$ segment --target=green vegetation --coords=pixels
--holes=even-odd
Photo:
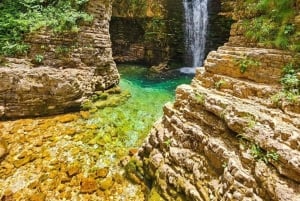
[[[171,143],[171,139],[170,138],[166,140],[163,142],[167,147],[170,147]]]
[[[272,161],[278,161],[279,159],[279,154],[275,151],[266,151],[261,148],[258,144],[253,141],[248,139],[244,134],[241,134],[237,135],[238,139],[239,139],[240,147],[243,150],[248,149],[255,160],[264,162],[267,164]]]
[[[222,85],[226,84],[226,81],[223,79],[218,80],[220,81],[215,82],[215,87],[216,89],[220,89],[222,86]]]
[[[145,15],[147,7],[147,1],[143,0],[128,0],[128,4],[129,6],[126,10],[128,15],[132,17],[135,16],[141,16]]]
[[[282,49],[287,49],[293,51],[300,51],[299,38],[300,34],[299,30],[297,30],[293,20],[294,20],[296,14],[295,1],[296,0],[247,0],[244,2],[244,6],[248,13],[252,13],[251,17],[245,20],[243,24],[246,31],[246,36],[253,41],[260,43],[268,47],[274,47]]]
[[[240,72],[242,73],[245,73],[247,69],[249,69],[251,67],[258,67],[260,64],[261,63],[247,56],[242,57],[244,58],[238,59],[236,60],[236,64],[237,62],[240,68]]]
[[[35,56],[34,60],[36,64],[42,64],[44,59],[44,56],[42,55],[39,54],[35,55]]]
[[[256,125],[256,121],[254,116],[250,115],[249,115],[245,117],[248,125],[248,128],[252,128]]]
[[[281,79],[281,83],[284,88],[285,91],[288,91],[294,94],[300,94],[300,81],[297,75],[298,72],[300,72],[300,68],[295,66],[295,64],[291,63],[290,63],[286,65],[283,70],[283,76]]]
[[[198,102],[196,103],[203,104],[205,100],[205,95],[200,93],[196,93],[195,98],[195,100]]]
[[[71,31],[75,32],[79,30],[78,25],[82,21],[89,22],[92,20],[92,16],[83,11],[88,0],[13,0],[15,1],[7,0],[3,0],[0,4],[0,10],[1,14],[0,19],[0,54],[5,56],[20,55],[24,54],[29,50],[29,45],[23,42],[25,34],[38,30],[41,28],[46,27],[55,32]]]
[[[145,28],[145,41],[151,43],[159,42],[159,46],[163,47],[167,45],[168,43],[168,35],[167,31],[166,20],[165,20],[161,18],[154,18],[147,22]]]
[[[278,153],[277,153],[273,151],[269,152],[269,151],[266,152],[261,149],[257,144],[252,144],[251,149],[250,147],[250,152],[253,157],[254,157],[254,159],[263,161],[264,162],[267,164],[271,161],[278,161],[279,157]]]
[[[300,69],[298,65],[293,63],[288,63],[283,69],[282,77],[280,81],[283,87],[283,90],[276,94],[271,97],[271,101],[276,104],[278,105],[280,101],[285,100],[287,100],[292,103],[297,101],[300,95],[300,80],[297,74],[298,73],[300,72]]]

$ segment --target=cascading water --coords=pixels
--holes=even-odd
[[[205,55],[205,50],[206,36],[208,20],[208,10],[207,8],[208,0],[183,0],[184,7],[185,13],[185,37],[186,59],[186,65],[193,67],[198,67],[202,66]]]

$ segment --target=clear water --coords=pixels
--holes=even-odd
[[[125,147],[139,146],[149,132],[153,124],[158,118],[162,116],[162,108],[164,104],[174,99],[175,95],[175,90],[178,85],[185,83],[190,83],[192,76],[183,74],[178,71],[174,71],[161,75],[150,72],[147,68],[141,66],[123,65],[118,68],[121,75],[120,87],[124,90],[131,92],[131,98],[124,104],[114,108],[105,108],[97,113],[99,118],[94,119],[100,124],[114,125],[114,127],[122,133],[121,141]]]
[[[130,92],[131,96],[126,102],[116,107],[107,107],[90,113],[87,117],[82,116],[84,112],[47,117],[0,122],[1,137],[8,145],[9,152],[0,163],[0,199],[27,200],[41,200],[44,196],[46,201],[71,200],[94,201],[143,201],[145,192],[142,186],[133,184],[123,177],[124,169],[120,166],[120,162],[128,159],[129,151],[135,151],[142,143],[149,132],[153,124],[162,114],[162,108],[165,103],[174,99],[175,89],[179,84],[190,82],[191,77],[181,74],[177,71],[167,73],[163,76],[149,73],[148,69],[138,66],[120,66],[119,70],[122,77],[120,85],[122,89]],[[100,190],[93,189],[97,182],[100,186],[101,182],[110,183],[110,187],[104,192]],[[107,168],[108,172],[106,178],[96,177],[95,171]],[[89,193],[82,193],[85,188],[89,188]],[[82,182],[88,179],[92,184]],[[115,94],[109,98],[119,95]],[[75,172],[70,175],[70,171]]]
[[[208,21],[208,10],[207,8],[208,0],[183,0],[184,9],[185,13],[185,36],[186,58],[186,64],[192,67],[201,67],[205,56],[205,49],[206,37]]]

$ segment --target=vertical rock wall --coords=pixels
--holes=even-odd
[[[161,1],[157,0],[152,0],[148,1],[144,0],[131,2],[133,1],[120,0],[113,3],[113,12],[110,31],[112,37],[113,51],[114,59],[118,62],[141,62],[150,65],[156,65],[163,62],[182,62],[184,45],[183,42],[183,29],[182,25],[183,21],[183,5],[181,0],[165,0]]]
[[[93,22],[89,24],[83,24],[79,32],[74,33],[70,32],[65,33],[55,34],[47,30],[41,30],[26,37],[26,41],[31,44],[31,49],[27,57],[22,59],[8,58],[4,66],[0,67],[0,118],[16,118],[28,116],[35,116],[57,114],[79,109],[80,105],[84,98],[90,95],[97,90],[104,90],[118,84],[119,80],[119,75],[112,57],[112,51],[109,32],[109,25],[112,9],[111,2],[106,0],[90,0],[87,6],[87,11],[94,16]],[[36,61],[39,56],[39,62]]]
[[[195,77],[190,85],[183,85],[177,88],[175,102],[166,104],[164,108],[164,115],[154,126],[146,141],[139,152],[139,157],[143,161],[146,178],[154,181],[152,185],[158,187],[162,195],[168,200],[191,200],[204,201],[213,200],[266,201],[270,200],[291,201],[300,200],[300,104],[299,96],[294,102],[285,101],[273,102],[271,97],[281,90],[280,79],[283,66],[290,62],[295,57],[296,53],[280,50],[259,48],[254,44],[246,41],[238,22],[232,26],[230,41],[216,51],[210,52],[202,69],[198,69]],[[246,60],[254,61],[243,69],[241,64]]]

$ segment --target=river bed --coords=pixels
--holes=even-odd
[[[0,122],[0,136],[7,143],[9,152],[0,162],[0,197],[2,201],[9,200],[76,200],[80,201],[84,200],[127,201],[144,201],[144,185],[134,185],[124,177],[124,169],[120,164],[130,156],[135,153],[146,137],[155,121],[162,115],[162,108],[165,103],[174,99],[175,89],[177,85],[190,82],[191,77],[183,75],[177,72],[168,73],[164,77],[149,73],[148,69],[138,66],[124,65],[118,67],[122,78],[120,84],[122,91],[128,93],[126,101],[115,107],[107,107],[91,111],[85,111],[48,117],[20,119],[20,120]]]

